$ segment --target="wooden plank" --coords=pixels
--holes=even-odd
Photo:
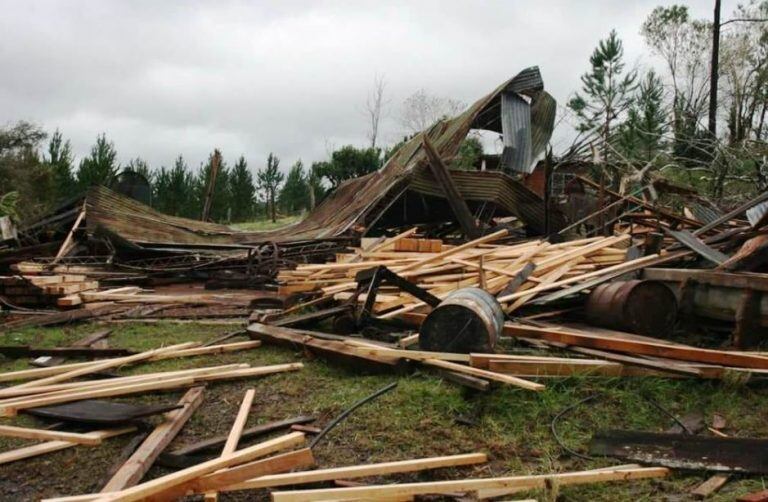
[[[295,432],[242,449],[227,457],[219,457],[196,465],[117,492],[99,494],[94,500],[101,502],[114,501],[129,502],[142,500],[171,489],[186,482],[217,471],[224,468],[245,463],[303,443],[305,439],[305,434]]]
[[[60,259],[68,253],[73,245],[73,240],[74,234],[80,225],[86,214],[86,205],[84,200],[81,210],[68,234],[54,258],[51,264],[56,264]]]
[[[154,428],[152,432],[139,447],[103,487],[102,492],[118,491],[137,484],[151,467],[156,459],[177,435],[202,402],[204,387],[195,387],[186,392],[178,403],[184,407],[165,413],[165,420]]]
[[[705,498],[718,490],[727,483],[730,478],[729,474],[717,474],[712,476],[696,487],[691,493],[695,498]]]
[[[321,469],[307,472],[299,472],[264,476],[231,486],[226,491],[242,490],[294,485],[327,481],[338,479],[351,479],[372,476],[380,476],[390,474],[421,471],[440,468],[473,465],[487,462],[487,456],[481,452],[465,454],[387,462],[371,464]]]
[[[309,416],[299,416],[290,419],[275,421],[245,429],[241,435],[241,440],[246,440],[273,432],[282,429],[290,428],[293,424],[303,424],[311,422],[316,418]],[[222,447],[228,438],[228,434],[201,441],[176,449],[172,453],[176,455],[190,455],[204,451]]]
[[[544,385],[519,378],[490,371],[471,367],[446,361],[434,359],[428,359],[421,362],[427,365],[437,367],[451,371],[462,373],[515,386],[534,391],[541,391],[545,389]]]
[[[463,244],[421,260],[412,263],[396,270],[399,273],[421,268],[425,265],[437,261],[441,261],[448,257],[477,246],[481,244],[494,241],[508,235],[508,230],[504,229]]]
[[[472,479],[381,485],[374,485],[359,487],[273,492],[273,502],[313,502],[317,500],[369,500],[386,497],[411,496],[426,494],[441,494],[500,488],[515,488],[528,489],[543,488],[549,483],[563,486],[613,481],[620,481],[664,477],[669,474],[669,470],[665,468],[652,467],[620,470],[555,473],[540,475],[515,476],[479,479]]]
[[[188,494],[209,492],[213,490],[224,491],[231,486],[253,478],[261,477],[300,468],[305,468],[315,466],[315,460],[310,447],[243,464],[200,477],[172,489],[147,498],[147,502],[164,502]]]
[[[248,389],[246,392],[240,407],[230,431],[227,439],[222,450],[221,457],[224,458],[232,455],[236,450],[247,421],[253,402],[255,395],[255,389]],[[205,493],[204,499],[208,501],[214,500],[218,500],[218,493],[214,491]]]
[[[749,354],[706,349],[683,345],[673,345],[624,339],[616,339],[563,329],[556,326],[542,328],[507,322],[502,330],[506,336],[539,339],[563,343],[570,345],[634,354],[660,357],[678,360],[757,369],[768,369],[768,358]]]
[[[0,425],[0,436],[22,438],[26,439],[52,441],[65,441],[78,444],[91,445],[96,445],[101,443],[101,437],[86,433],[76,433],[42,429],[37,429]]]
[[[10,463],[15,461],[33,457],[60,450],[70,448],[78,445],[78,443],[67,441],[49,441],[44,443],[34,445],[13,450],[0,453],[0,465]],[[101,440],[116,436],[136,431],[136,426],[131,426],[118,429],[97,431],[86,433],[97,439]]]
[[[184,343],[158,349],[151,350],[129,356],[111,359],[103,361],[91,363],[86,366],[25,383],[17,385],[13,388],[25,388],[46,385],[72,379],[78,377],[133,363],[147,360],[160,354],[176,351],[193,346],[196,343],[190,342]]]
[[[175,378],[167,380],[154,382],[145,382],[133,384],[128,384],[124,386],[115,388],[100,389],[78,392],[73,392],[63,396],[38,397],[29,399],[22,402],[17,402],[11,405],[5,404],[0,405],[0,416],[15,416],[19,410],[93,398],[102,397],[112,397],[133,394],[143,392],[173,389],[194,384],[194,378],[186,377],[188,378]]]

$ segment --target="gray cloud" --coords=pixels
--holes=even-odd
[[[638,32],[642,20],[660,0],[571,2],[567,1],[346,1],[217,2],[191,1],[70,1],[0,0],[0,124],[30,119],[50,130],[58,128],[71,140],[77,156],[85,155],[98,133],[105,132],[115,143],[122,162],[139,155],[154,166],[167,165],[180,153],[195,167],[217,146],[230,161],[243,153],[253,168],[260,166],[271,150],[283,159],[284,167],[301,157],[305,162],[323,159],[332,146],[366,143],[366,123],[362,108],[376,72],[386,76],[389,105],[382,129],[382,143],[395,143],[403,133],[397,119],[401,102],[417,89],[470,103],[524,67],[539,64],[549,91],[563,104],[576,88],[595,43],[615,27],[624,40],[628,61],[645,67],[658,64],[648,53]],[[690,5],[695,17],[711,17],[712,1],[697,0]],[[556,148],[567,146],[572,130],[565,122],[555,136]],[[734,9],[736,1],[724,1],[725,18]]]

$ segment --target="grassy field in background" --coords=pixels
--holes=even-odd
[[[303,217],[303,215],[293,215],[278,217],[277,221],[273,222],[269,219],[261,219],[248,222],[239,223],[231,225],[235,229],[246,231],[263,231],[277,229],[300,221]]]
[[[565,453],[550,433],[550,422],[557,412],[594,393],[601,397],[574,410],[562,419],[558,429],[566,445],[583,453],[593,432],[608,427],[660,432],[675,424],[641,396],[650,397],[679,417],[698,411],[709,421],[715,412],[727,418],[727,434],[744,437],[768,437],[768,395],[760,388],[703,380],[640,378],[571,378],[546,380],[547,390],[539,393],[503,386],[486,393],[473,393],[424,371],[407,376],[362,375],[288,349],[265,346],[248,351],[211,356],[167,360],[123,369],[119,372],[127,374],[247,362],[254,366],[299,361],[306,363],[301,371],[248,380],[208,384],[203,403],[171,446],[170,450],[198,440],[228,432],[246,388],[256,388],[256,396],[247,426],[304,414],[316,416],[320,428],[355,401],[398,379],[398,388],[355,412],[318,445],[315,452],[319,467],[337,466],[481,451],[490,455],[488,465],[381,477],[367,482],[418,481],[558,472],[610,466],[620,463],[610,459],[581,460]],[[81,446],[0,466],[0,501],[25,500],[98,491],[107,479],[107,471],[131,436],[113,438],[96,447]],[[559,500],[645,501],[658,500],[693,500],[686,494],[708,475],[675,473],[666,479],[608,483],[576,487],[559,487]],[[205,341],[233,329],[229,326],[161,323],[157,324],[114,324],[109,346],[141,350],[192,340]],[[28,329],[5,335],[4,343],[47,347],[64,346],[104,326],[82,324],[73,327]],[[733,500],[735,496],[764,488],[760,476],[731,481],[712,500]],[[181,397],[181,391],[126,397],[120,401],[152,403],[174,403]],[[266,491],[223,493],[221,500],[268,500]],[[534,491],[512,497],[553,501],[556,494]],[[32,442],[0,437],[0,452]],[[0,360],[0,372],[27,367],[25,361]],[[40,426],[38,422],[22,415],[2,423]],[[154,466],[145,480],[170,472]]]

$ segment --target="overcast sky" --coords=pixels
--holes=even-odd
[[[122,162],[139,155],[153,166],[168,165],[181,153],[195,169],[215,146],[221,149],[226,161],[243,154],[253,170],[263,164],[269,152],[276,152],[285,168],[301,157],[306,164],[326,157],[329,150],[346,144],[365,145],[367,124],[362,109],[376,73],[386,76],[387,115],[380,142],[395,143],[403,133],[398,119],[404,98],[418,90],[471,103],[526,66],[539,65],[548,90],[562,105],[577,88],[595,44],[614,27],[621,34],[629,64],[654,65],[639,33],[641,22],[656,5],[674,3],[661,0],[501,1],[273,1],[67,1],[0,0],[0,125],[28,119],[51,131],[58,128],[71,143],[78,158],[87,153],[96,136],[104,131],[115,144]],[[694,16],[710,18],[714,0],[688,2]],[[555,149],[567,146],[569,128],[565,125],[556,135]],[[723,1],[723,16],[726,20],[737,4],[734,0]]]

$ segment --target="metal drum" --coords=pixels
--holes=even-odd
[[[463,288],[450,293],[426,318],[420,328],[419,345],[422,350],[462,353],[479,352],[492,352],[502,331],[504,320],[504,314],[501,306],[493,295],[480,288]]]
[[[607,283],[597,286],[588,296],[586,304],[586,316],[589,322],[596,325],[658,338],[666,338],[672,335],[677,315],[677,302],[674,293],[660,281],[644,280],[631,280]]]

